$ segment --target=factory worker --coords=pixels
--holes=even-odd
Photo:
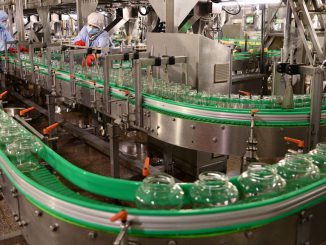
[[[2,10],[0,10],[0,52],[4,52],[6,47],[5,46],[5,42],[15,41],[15,40],[10,33],[6,30],[7,26],[8,16],[6,12]],[[10,45],[10,48],[9,46],[8,51],[13,52],[17,52],[16,46],[14,45]],[[29,50],[22,46],[20,46],[20,51],[22,52],[26,52]]]
[[[8,16],[6,12],[2,10],[0,10],[0,52],[4,52],[6,47],[5,46],[5,42],[12,41],[14,41],[15,40],[10,33],[6,30],[7,26]],[[7,50],[11,51],[15,51],[14,46],[12,46]]]
[[[88,21],[87,25],[82,28],[77,37],[74,38],[73,43],[78,46],[94,47],[99,48],[105,48],[109,47],[114,46],[110,37],[107,31],[103,30],[104,26],[104,17],[102,14],[93,12],[95,13],[91,13],[88,17]],[[90,66],[95,60],[95,55],[91,54],[87,56],[87,65]]]

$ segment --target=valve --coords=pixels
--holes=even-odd
[[[127,221],[128,215],[127,211],[126,210],[122,210],[110,218],[110,221],[113,222],[120,220],[121,220],[121,229],[113,244],[114,245],[127,245],[128,241],[127,233],[129,226],[129,222]]]
[[[125,96],[129,96],[129,91],[127,90],[120,90],[118,91],[123,92]]]
[[[0,96],[0,100],[4,100],[3,99],[8,93],[8,91],[5,91],[1,93]]]
[[[43,129],[43,134],[46,135],[47,135],[57,127],[59,126],[59,123],[55,123]]]
[[[251,99],[252,94],[249,92],[241,90],[239,90],[239,97],[241,95],[250,96]]]
[[[145,177],[147,177],[149,174],[149,170],[150,158],[148,157],[146,157],[144,163],[142,171],[142,175]]]
[[[303,150],[305,146],[305,144],[303,140],[301,140],[289,137],[284,137],[284,140],[288,142],[291,142],[297,145],[299,149],[298,149],[297,153],[303,153]]]
[[[253,118],[258,111],[259,113],[259,110],[257,109],[252,109],[250,112],[250,113]]]
[[[27,113],[35,109],[33,108],[35,107],[29,107],[29,108],[21,110],[20,109],[19,115],[22,117]]]
[[[120,222],[127,222],[128,214],[129,213],[125,210],[123,209],[120,211],[109,219],[111,220],[109,221],[114,222],[120,220],[122,221]]]

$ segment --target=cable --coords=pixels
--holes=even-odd
[[[238,9],[238,11],[236,12],[232,12],[229,10],[228,10],[223,6],[222,5],[222,10],[231,15],[236,15],[240,13],[241,11],[241,7],[237,0],[236,1]],[[214,0],[217,1],[219,0]]]

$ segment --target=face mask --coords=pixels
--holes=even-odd
[[[92,27],[88,26],[87,27],[87,31],[89,35],[94,35],[98,33],[99,31],[99,29],[97,28]]]

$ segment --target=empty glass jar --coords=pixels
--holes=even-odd
[[[15,124],[10,123],[9,125],[1,127],[0,130],[0,149],[3,149],[8,145],[14,142],[14,140],[20,136],[21,132],[20,128]]]
[[[284,191],[286,184],[285,180],[278,174],[276,168],[272,166],[261,163],[253,163],[248,166],[247,171],[243,172],[238,178],[239,186],[239,190],[242,198],[249,200],[260,200],[276,196],[280,194]]]
[[[190,195],[192,203],[193,208],[204,208],[222,206],[226,206],[236,202],[239,198],[239,194],[237,188],[233,184],[229,182],[228,178],[225,174],[217,172],[202,172],[199,176],[197,181],[193,185],[190,190]]]
[[[30,161],[30,160],[35,158],[35,156],[42,148],[42,144],[31,137],[27,137],[27,138],[17,140],[6,147],[6,153],[9,158],[13,163],[18,164]]]
[[[309,152],[310,153],[305,155],[308,159],[312,161],[312,163],[318,167],[320,171],[321,177],[326,177],[326,143],[318,143],[315,149]]]
[[[40,165],[37,158],[31,157],[30,158],[17,164],[16,167],[23,173],[29,173],[34,171],[40,168]]]
[[[183,198],[184,194],[180,186],[176,184],[173,177],[166,174],[159,174],[155,175],[149,176],[143,180],[143,182],[140,186],[136,192],[136,207],[140,209],[168,210],[171,209],[180,209],[183,204]]]
[[[319,179],[320,177],[320,172],[317,166],[313,164],[311,160],[307,159],[306,155],[300,154],[287,154],[284,159],[277,163],[277,168],[278,172],[287,182],[287,190],[293,190],[302,187],[311,183]]]

